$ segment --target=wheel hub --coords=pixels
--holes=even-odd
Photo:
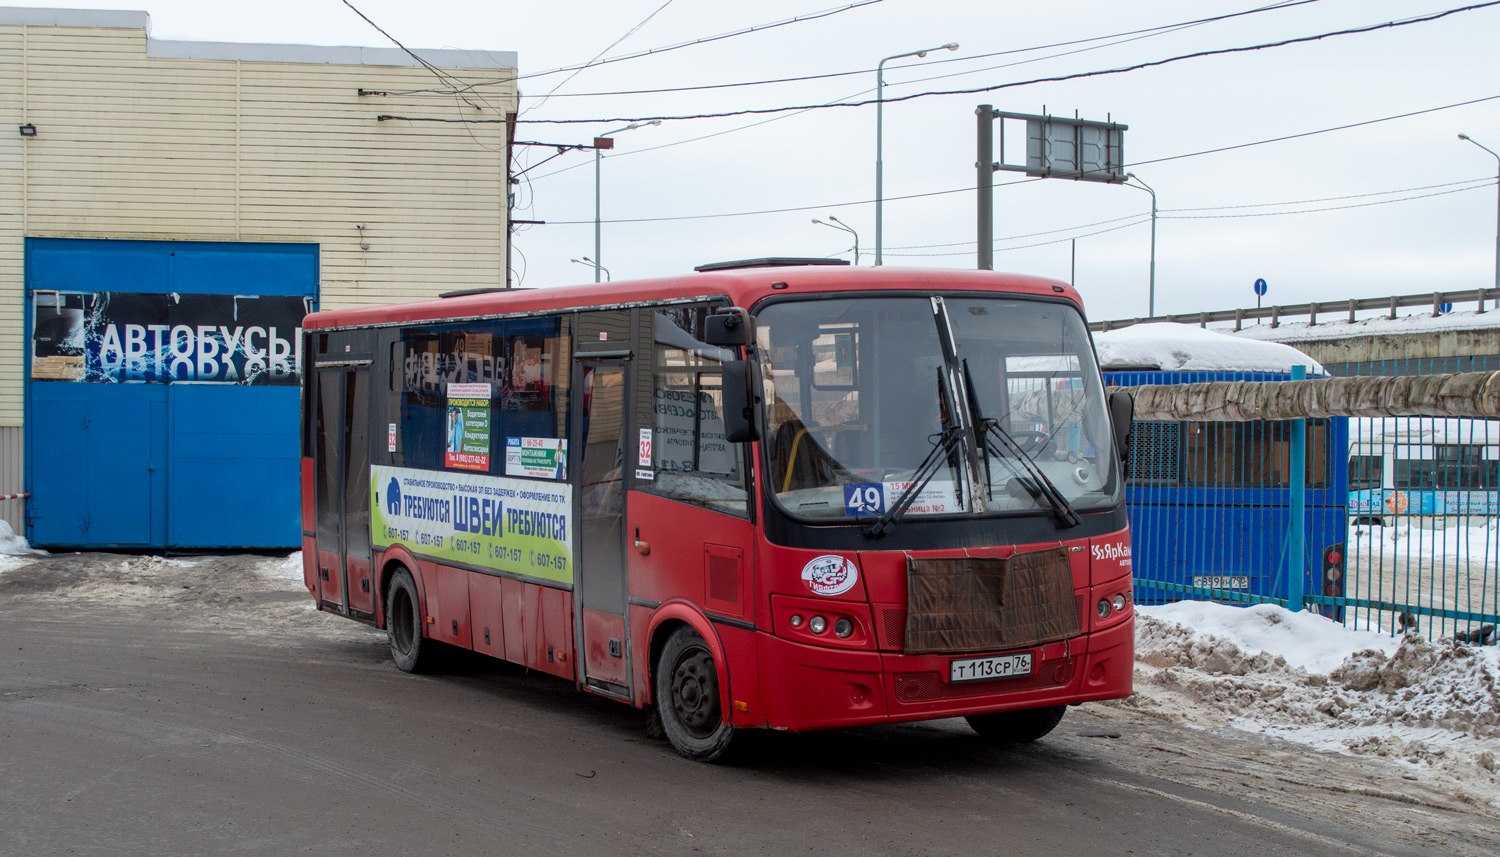
[[[721,720],[718,701],[717,676],[711,656],[705,651],[700,650],[686,655],[678,664],[673,674],[673,709],[680,723],[698,737],[705,737],[713,732]]]

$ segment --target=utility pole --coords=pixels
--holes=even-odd
[[[993,140],[995,113],[992,105],[982,104],[976,109],[978,137],[976,168],[977,172],[977,269],[982,270],[993,270],[993,197],[994,173],[998,166],[993,160]]]

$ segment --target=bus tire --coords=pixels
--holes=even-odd
[[[409,571],[403,567],[398,567],[392,576],[388,589],[386,605],[386,618],[390,650],[397,667],[408,673],[421,673],[430,670],[434,659],[433,645],[423,638],[421,620],[422,613],[420,600],[415,583]]]
[[[1036,741],[1051,732],[1061,721],[1066,711],[1066,704],[1049,707],[966,716],[966,720],[976,733],[992,742],[1002,744],[1018,744]]]
[[[725,719],[720,697],[720,676],[711,652],[701,636],[689,626],[681,626],[670,635],[657,662],[655,673],[655,699],[663,731],[678,754],[693,761],[713,762],[724,756],[736,731]]]

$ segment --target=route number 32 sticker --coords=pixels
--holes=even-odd
[[[810,591],[821,596],[834,596],[842,594],[853,588],[858,581],[858,568],[851,559],[837,555],[823,555],[812,560],[805,565],[801,573],[802,580]]]

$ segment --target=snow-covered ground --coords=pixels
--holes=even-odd
[[[1349,629],[1310,613],[1293,613],[1273,604],[1240,608],[1200,601],[1142,608],[1137,618],[1136,696],[1118,705],[1193,727],[1226,726],[1345,754],[1379,757],[1403,766],[1411,779],[1438,780],[1492,809],[1500,808],[1500,647],[1457,645],[1450,640],[1430,641],[1415,634],[1402,637]]]

